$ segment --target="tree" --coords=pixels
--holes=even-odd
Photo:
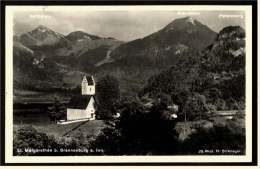
[[[95,146],[100,147],[100,146],[105,150],[105,154],[115,155],[133,155],[162,154],[174,154],[174,153],[178,147],[176,137],[176,133],[174,129],[176,122],[169,118],[165,118],[164,114],[166,109],[164,102],[159,101],[150,109],[148,109],[141,103],[139,99],[126,99],[123,101],[121,101],[121,105],[119,110],[121,115],[117,122],[116,121],[114,126],[104,129],[102,133],[95,142]]]
[[[206,102],[206,98],[205,96],[198,93],[192,93],[187,99],[184,106],[182,112],[182,116],[183,114],[186,121],[186,118],[190,120],[194,120],[195,118],[199,118],[200,120],[206,116],[206,113],[208,110]]]
[[[157,97],[161,103],[165,104],[166,106],[172,104],[172,99],[171,95],[170,95],[163,93],[159,93],[157,96]]]
[[[66,109],[65,105],[60,102],[56,96],[54,99],[54,103],[50,106],[48,108],[48,112],[50,120],[50,121],[55,123],[59,120],[66,118],[66,112],[65,108]]]
[[[112,117],[113,114],[116,114],[115,109],[115,105],[120,98],[120,91],[119,84],[118,80],[114,77],[109,75],[107,75],[103,77],[97,82],[96,88],[97,104],[98,108],[97,115],[98,116],[101,118],[108,118]]]
[[[190,94],[190,92],[186,90],[182,90],[184,91],[180,91],[176,93],[172,93],[171,95],[173,102],[177,104],[179,107],[179,111],[177,112],[182,112],[184,106],[187,99]]]

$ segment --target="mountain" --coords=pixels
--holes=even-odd
[[[244,70],[245,62],[245,33],[244,29],[239,26],[230,26],[221,30],[213,44],[209,46],[205,52],[204,53],[203,60],[204,58],[203,64],[203,68],[207,71],[218,73],[220,73],[223,71],[239,71],[240,69]]]
[[[190,94],[195,92],[205,96],[208,105],[218,110],[244,109],[245,99],[245,33],[244,29],[238,26],[230,26],[221,30],[215,39],[213,43],[203,50],[198,57],[183,57],[178,63],[156,75],[155,75],[150,78],[140,94],[152,97],[161,92],[175,96],[176,101]]]
[[[190,17],[185,17],[173,21],[160,30],[141,39],[134,40],[123,44],[111,51],[110,58],[111,62],[108,62],[97,67],[100,74],[105,74],[106,72],[118,78],[123,92],[130,93],[134,93],[138,92],[148,79],[150,77],[170,67],[179,63],[184,58],[200,57],[199,52],[211,44],[212,44],[217,35],[217,34],[205,25],[204,25],[197,20]]]
[[[20,36],[14,36],[14,40],[18,43],[29,49],[35,53],[32,57],[41,58],[49,58],[54,62],[67,66],[72,67],[73,70],[86,70],[85,67],[90,68],[90,67],[95,68],[95,64],[102,62],[108,58],[106,58],[107,54],[106,53],[123,43],[117,39],[111,38],[107,38],[101,37],[94,35],[89,34],[82,31],[78,31],[72,32],[65,36],[50,29],[42,25],[40,25],[31,31],[23,34]],[[100,48],[103,52],[92,52],[99,50]]]
[[[83,54],[89,50],[94,49],[101,46],[109,46],[111,47],[116,46],[122,43],[121,41],[111,38],[105,38],[94,35],[89,34],[82,31],[76,31],[70,33],[66,36],[54,31],[42,25],[41,25],[29,32],[25,33],[18,37],[16,35],[15,37],[20,43],[29,48],[35,50],[39,52],[46,57],[54,57],[57,61],[62,60],[66,57],[77,57]]]
[[[70,44],[70,41],[67,40],[65,36],[50,29],[42,25],[40,25],[35,29],[31,31],[21,35],[19,38],[19,41],[24,45],[31,48],[35,49],[46,46],[56,46],[54,47],[62,46],[66,45],[66,46]]]
[[[82,31],[74,31],[76,32],[72,32],[67,35],[66,38],[71,41],[77,41],[90,40],[94,40],[101,39],[101,37],[97,37],[99,36],[89,34]]]
[[[71,38],[71,35],[69,39],[73,39],[71,48],[65,48],[67,47],[60,48],[55,51],[55,57],[53,57],[57,62],[73,67],[77,68],[82,71],[90,70],[94,71],[96,70],[96,66],[95,65],[100,62],[102,62],[107,59],[106,57],[109,52],[117,47],[123,43],[122,41],[117,40],[113,38],[97,38],[97,36],[86,36],[85,33],[82,37],[78,38]]]
[[[216,33],[209,28],[198,21],[190,17],[183,18],[177,19],[173,21],[162,29],[152,34],[141,39],[139,39],[123,44],[116,49],[111,53],[111,57],[119,62],[122,62],[126,64],[131,65],[142,63],[142,65],[150,66],[163,67],[174,64],[175,58],[190,50],[200,50],[206,47],[212,43],[216,36]]]
[[[102,46],[107,46],[110,48],[114,48],[122,44],[122,42],[118,40],[110,38],[95,38],[91,39],[90,36],[83,35],[82,37],[78,38],[72,38],[69,33],[69,39],[71,39],[71,47],[69,48],[64,47],[62,48],[57,49],[55,54],[58,56],[65,56],[77,58],[85,53],[89,50],[95,49]]]

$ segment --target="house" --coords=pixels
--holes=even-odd
[[[172,111],[176,113],[177,112],[179,111],[179,106],[175,104],[170,104],[172,105],[168,105],[167,108]]]
[[[81,93],[77,96],[73,97],[68,104],[66,114],[66,119],[60,122],[60,123],[64,124],[69,123],[80,121],[91,120],[95,120],[95,111],[96,113],[95,106],[95,98],[94,100],[95,92],[95,82],[93,76],[88,76],[84,75],[81,85]]]
[[[179,106],[176,104],[172,103],[168,105],[167,106],[167,113],[168,111],[171,115],[170,116],[171,119],[175,119],[178,118],[177,113],[179,110]],[[145,107],[149,109],[150,109],[154,106],[154,102],[155,101],[151,100],[144,104]],[[161,100],[159,97],[158,100]],[[149,111],[150,110],[146,111],[149,112]]]

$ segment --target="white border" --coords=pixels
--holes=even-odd
[[[49,6],[45,11],[73,11],[71,10],[80,11],[131,11],[192,11],[245,11],[246,49],[246,155],[238,156],[219,155],[215,156],[198,156],[200,155],[193,156],[189,155],[185,156],[58,156],[32,157],[14,156],[12,155],[13,149],[13,79],[13,59],[12,55],[13,51],[13,18],[14,12],[21,11],[41,11],[44,6],[6,6],[6,56],[6,77],[5,81],[6,85],[6,91],[5,96],[6,100],[5,105],[6,109],[5,116],[6,116],[5,123],[5,145],[6,148],[5,153],[6,163],[103,163],[141,162],[251,162],[252,160],[252,119],[252,109],[251,105],[252,101],[252,89],[251,91],[252,82],[252,23],[251,19],[252,15],[252,7],[249,5],[238,6],[222,5],[205,6],[199,5],[175,5],[167,6],[160,5],[156,6],[72,6]]]

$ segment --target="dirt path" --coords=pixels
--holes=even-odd
[[[67,135],[80,127],[90,121],[88,120],[89,121],[85,121],[76,126],[63,134],[62,137],[66,136]]]

